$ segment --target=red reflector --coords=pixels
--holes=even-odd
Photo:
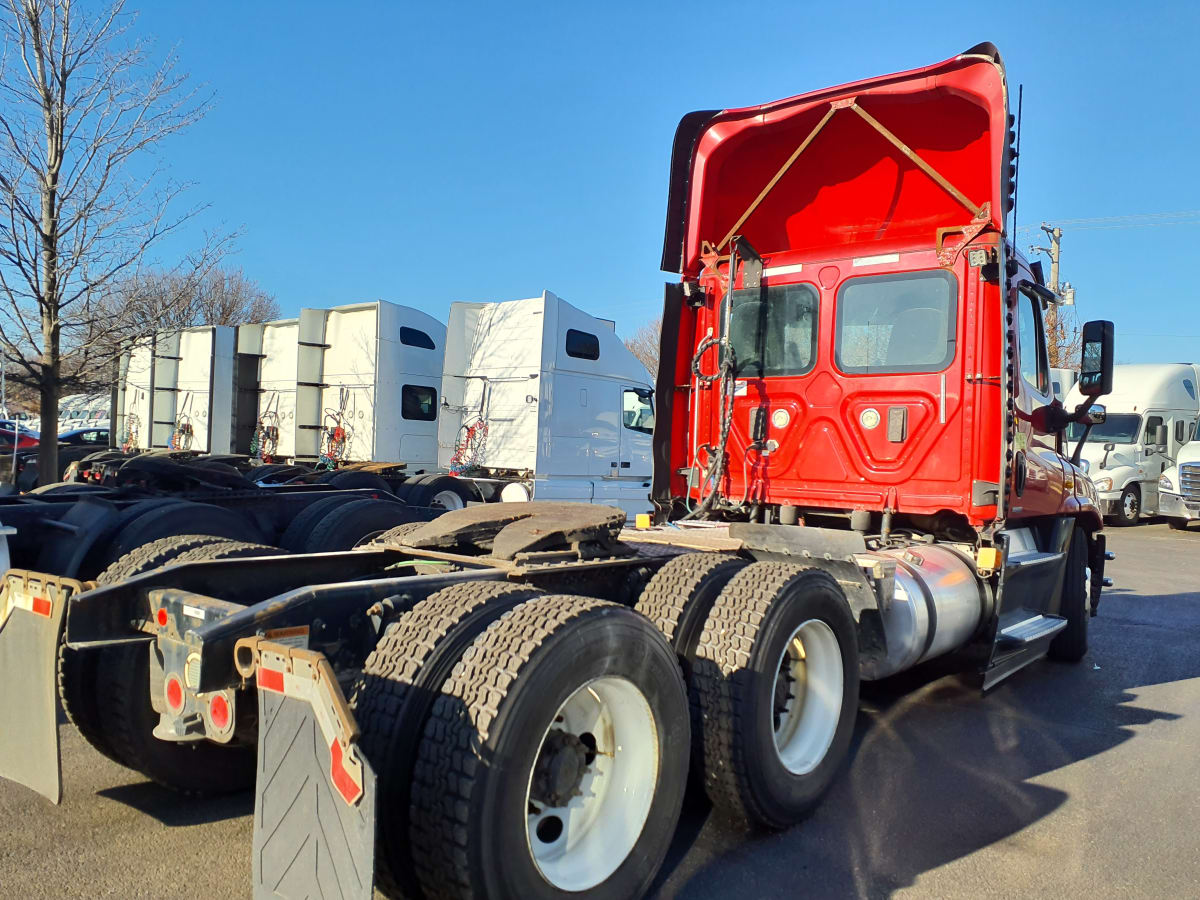
[[[280,693],[284,693],[284,683],[283,672],[278,670],[264,669],[260,668],[257,675],[258,684],[260,688]]]
[[[168,623],[168,614],[166,608],[160,608],[157,612],[156,616],[158,625],[161,627],[166,627]]]
[[[354,805],[362,795],[363,791],[361,787],[355,783],[343,766],[343,757],[342,750],[338,741],[334,738],[330,747],[331,757],[330,776],[335,788],[348,805]]]
[[[167,679],[166,686],[166,698],[168,706],[171,710],[176,712],[182,709],[184,701],[182,685],[177,676],[172,675]]]
[[[44,597],[36,596],[32,598],[32,611],[37,614],[46,617],[51,617],[52,605],[50,601]]]
[[[210,718],[214,727],[219,731],[223,731],[228,727],[230,720],[230,711],[228,702],[223,695],[216,695],[211,699],[209,710]]]

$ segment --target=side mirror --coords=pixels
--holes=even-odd
[[[1114,451],[1116,446],[1114,442],[1106,442],[1103,446],[1103,450],[1106,452],[1110,452]]]
[[[1160,425],[1156,427],[1154,438],[1156,449],[1161,448],[1160,452],[1165,451],[1168,445],[1169,435],[1169,430],[1167,425]]]
[[[1080,392],[1086,397],[1097,397],[1110,393],[1112,389],[1114,329],[1112,321],[1097,320],[1085,323],[1082,330],[1082,343],[1081,366],[1079,385]]]
[[[1093,405],[1088,411],[1088,416],[1093,425],[1097,425],[1104,424],[1107,419],[1107,415],[1105,407],[1098,405]]]

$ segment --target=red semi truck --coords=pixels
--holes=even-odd
[[[369,897],[374,885],[390,895],[625,898],[645,894],[665,858],[691,771],[717,808],[752,827],[788,828],[817,804],[845,763],[861,683],[952,653],[988,687],[1047,655],[1070,663],[1083,658],[1107,559],[1095,492],[1063,435],[1111,385],[1113,326],[1097,321],[1084,326],[1083,406],[1067,411],[1051,397],[1042,311],[1057,298],[1016,250],[1008,224],[1014,154],[1005,74],[995,47],[982,45],[935,65],[746,109],[688,114],[680,124],[673,153],[663,268],[682,276],[667,287],[654,438],[656,523],[625,531],[622,511],[569,503],[483,504],[397,528],[366,549],[284,557],[210,538],[171,538],[134,550],[92,582],[10,569],[0,595],[0,773],[59,800],[57,703],[99,752],[187,794],[255,786],[254,896]]]

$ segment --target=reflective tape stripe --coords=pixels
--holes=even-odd
[[[258,672],[258,684],[260,688],[283,694],[284,692],[284,673],[280,671],[260,668]]]
[[[40,596],[33,596],[31,604],[31,611],[44,617],[50,617],[52,613],[52,604],[50,600]]]

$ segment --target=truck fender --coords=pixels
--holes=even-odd
[[[235,661],[242,678],[254,678],[257,683],[259,726],[253,841],[253,898],[330,898],[368,900],[373,896],[376,804],[376,776],[358,745],[358,726],[329,663],[323,654],[253,638],[240,639],[235,648]]]

